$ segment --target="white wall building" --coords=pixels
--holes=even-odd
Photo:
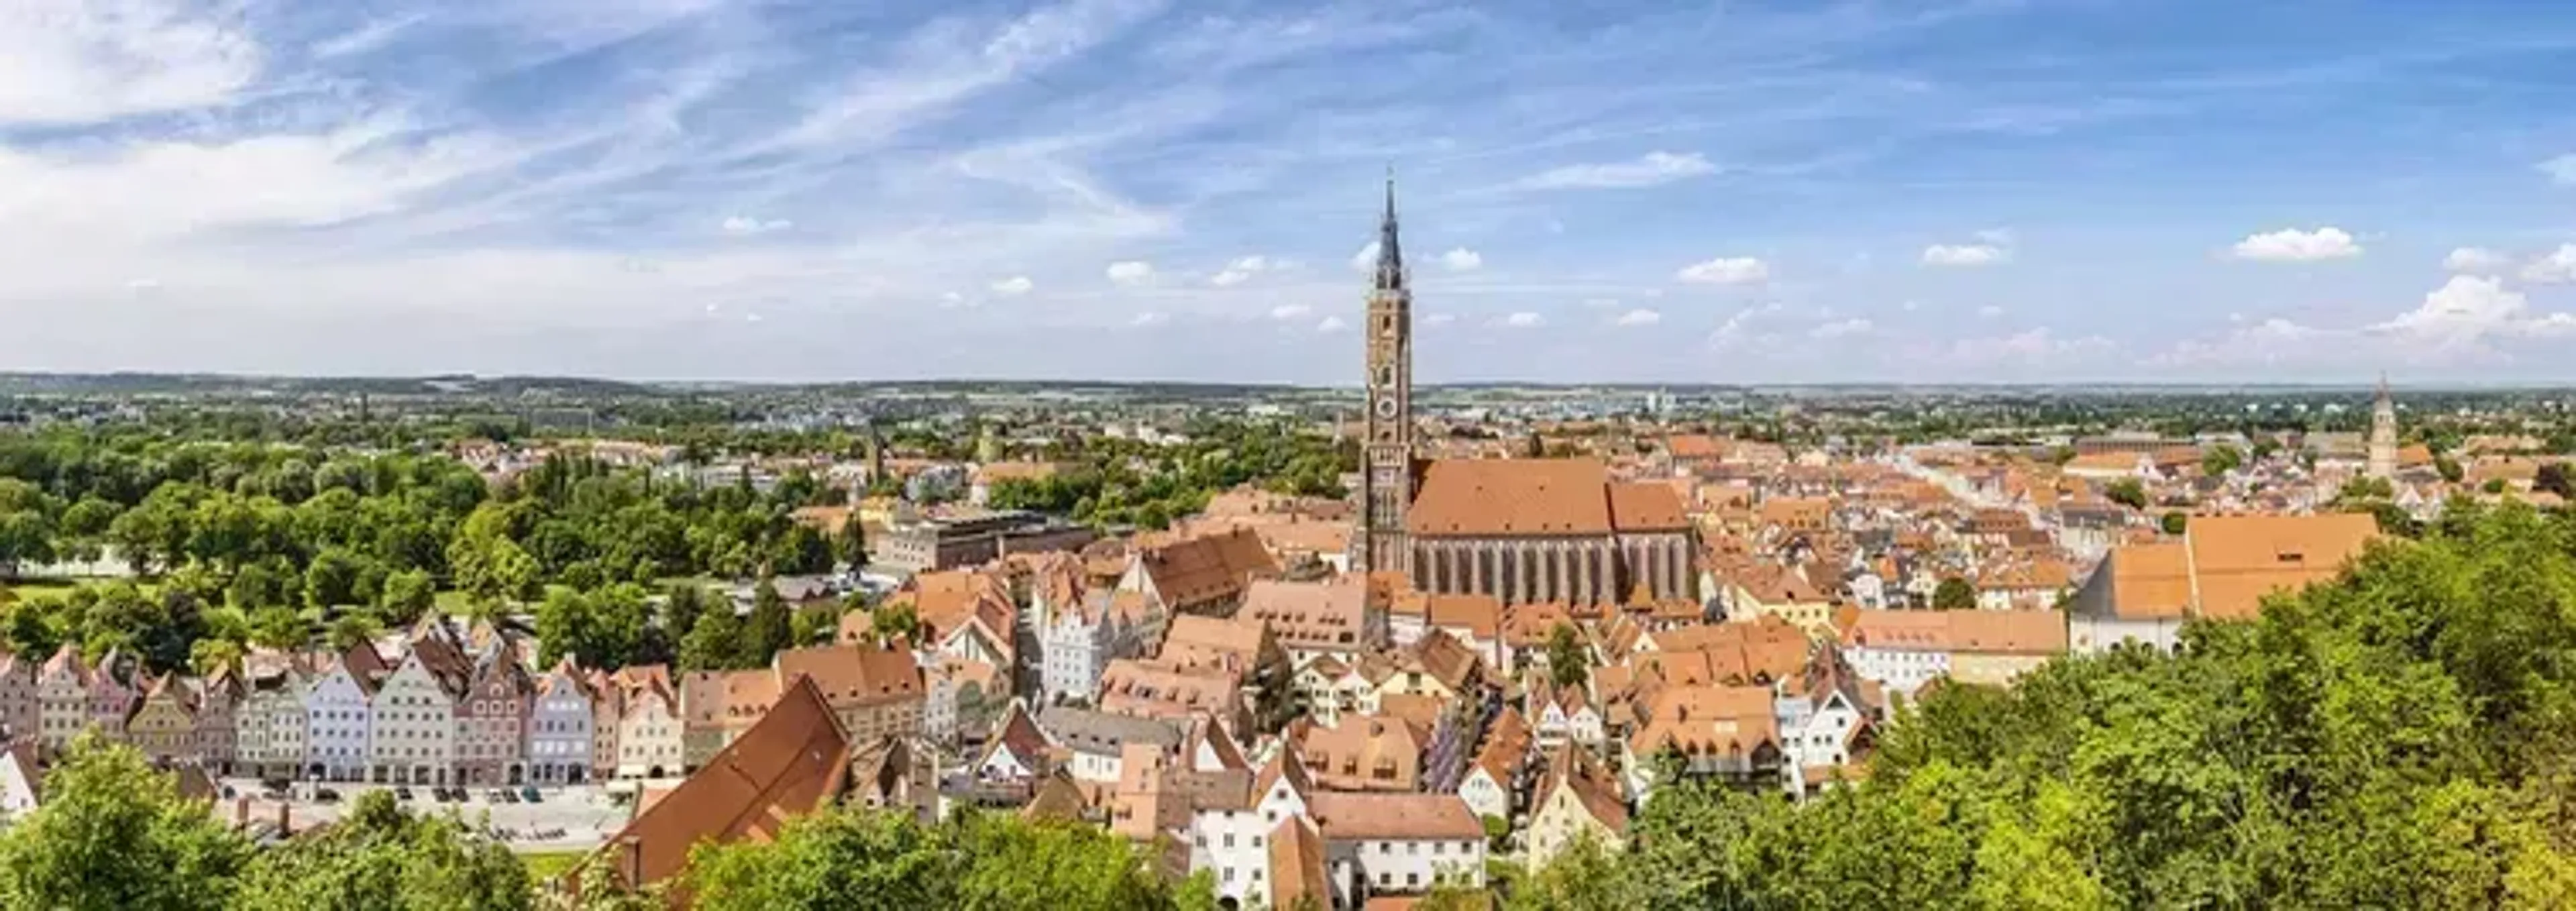
[[[282,737],[278,728],[283,716],[272,716],[270,731],[272,752],[292,748],[305,777],[337,781],[364,781],[370,764],[376,683],[363,667],[364,659],[352,661],[344,656],[313,682],[302,695],[302,737]],[[363,642],[352,650],[373,648]]]
[[[377,781],[410,784],[447,784],[456,781],[457,700],[465,682],[447,670],[433,667],[444,644],[422,639],[379,687],[374,705],[372,736],[372,761]]]

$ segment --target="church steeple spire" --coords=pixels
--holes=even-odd
[[[1378,245],[1378,255],[1375,278],[1375,289],[1381,291],[1397,291],[1405,288],[1405,274],[1400,250],[1394,176],[1391,167],[1386,178],[1385,205]]]
[[[1389,171],[1373,289],[1367,297],[1365,403],[1360,532],[1353,549],[1353,569],[1358,572],[1406,572],[1409,565],[1409,536],[1404,520],[1413,494],[1413,456],[1410,396],[1412,370],[1410,297],[1399,244],[1393,177]]]

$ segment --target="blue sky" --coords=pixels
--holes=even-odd
[[[2576,379],[2576,7],[2520,2],[1525,2],[1082,0],[1049,3],[678,0],[11,0],[0,15],[0,368],[392,374],[464,371],[740,379],[988,377],[1354,382],[1365,276],[1351,265],[1372,235],[1382,173],[1397,169],[1416,284],[1421,378],[1705,382],[2171,380],[2516,382]]]

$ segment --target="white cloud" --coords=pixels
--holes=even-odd
[[[1358,272],[1368,272],[1374,270],[1379,252],[1379,244],[1372,240],[1354,254],[1349,261],[1352,270]]]
[[[723,219],[719,228],[726,234],[736,236],[750,236],[786,230],[792,226],[792,222],[783,219],[773,220],[764,220],[754,217],[737,215]]]
[[[1346,324],[1339,316],[1327,316],[1317,324],[1317,331],[1321,333],[1333,333],[1338,332],[1346,328]]]
[[[129,291],[138,294],[147,294],[159,291],[162,287],[162,283],[158,279],[148,278],[138,278],[127,281],[126,287]]]
[[[2266,262],[2312,262],[2359,257],[2363,251],[2351,234],[2339,228],[2328,226],[2309,231],[2289,229],[2250,235],[2232,247],[2232,254],[2239,259]]]
[[[1150,283],[1154,276],[1154,270],[1151,264],[1145,261],[1129,260],[1110,263],[1105,270],[1105,275],[1112,282],[1122,286],[1133,287]]]
[[[1649,187],[1714,173],[1719,169],[1699,153],[1676,153],[1653,151],[1631,161],[1574,165],[1554,169],[1524,178],[1513,185],[1518,188],[1536,190],[1569,189],[1619,189]]]
[[[2521,276],[2525,281],[2542,284],[2559,284],[2576,281],[2576,244],[2564,244],[2553,251],[2535,259],[2522,269]]]
[[[1236,258],[1211,279],[1211,283],[1221,287],[1228,287],[1240,284],[1259,274],[1282,268],[1286,264],[1258,254]]]
[[[1773,301],[1741,309],[1724,320],[1711,335],[1709,341],[1712,347],[1731,347],[1752,337],[1751,331],[1755,325],[1781,313],[1786,309],[1783,304]]]
[[[1866,334],[1873,330],[1874,325],[1871,320],[1864,318],[1850,318],[1821,324],[1810,330],[1809,336],[1819,339],[1834,339]]]
[[[1654,310],[1640,308],[1626,311],[1615,318],[1614,324],[1622,327],[1651,326],[1660,323],[1662,317],[1660,313]]]
[[[1034,287],[1033,280],[1024,275],[996,280],[990,284],[990,290],[997,294],[1005,296],[1018,296],[1030,292]]]
[[[1425,316],[1422,321],[1423,325],[1427,327],[1439,327],[1449,325],[1455,321],[1455,314],[1443,313],[1436,313]]]
[[[2096,360],[2114,348],[2110,340],[2097,336],[2062,338],[2043,326],[2002,337],[1960,339],[1952,342],[1938,353],[1956,364],[1987,367],[2043,367],[2072,365]]]
[[[1455,272],[1464,272],[1476,270],[1483,264],[1482,256],[1474,251],[1461,247],[1452,249],[1442,255],[1441,262],[1449,270]]]
[[[1900,304],[1900,309],[1907,313],[1919,311],[1922,305],[1919,300],[1907,299]]]
[[[2460,247],[2451,251],[2444,259],[2444,266],[2448,271],[2466,273],[2486,274],[2502,269],[2509,263],[2509,257],[2502,252],[2478,247]]]
[[[2540,163],[2537,168],[2555,184],[2561,186],[2576,186],[2576,154],[2568,154],[2555,157]]]
[[[1994,228],[1972,232],[1972,237],[1981,243],[1999,247],[2010,247],[2014,245],[2015,235],[2009,229]]]
[[[2441,288],[2429,293],[2417,308],[2369,328],[2375,331],[2393,334],[2434,354],[2482,352],[2490,341],[2513,338],[2553,337],[2576,332],[2576,315],[2562,313],[2534,314],[2523,294],[2504,288],[2499,278],[2454,275]]]
[[[940,302],[938,306],[943,309],[950,309],[971,306],[970,302],[960,293],[953,291],[947,291],[940,294]],[[708,304],[711,311],[716,305]]]
[[[1680,281],[1703,284],[1736,285],[1760,283],[1769,277],[1768,265],[1760,259],[1749,257],[1722,257],[1686,266],[1677,272],[1675,278]]]
[[[1983,319],[1993,319],[2001,317],[2005,312],[2004,308],[1998,305],[1986,305],[1978,308],[1976,312],[1977,316]]]
[[[1921,262],[1926,265],[1939,266],[1972,267],[2000,264],[2010,260],[2010,251],[2001,246],[1982,244],[1959,245],[1936,244],[1926,247],[1921,256]]]
[[[2146,365],[2162,367],[2215,366],[2245,366],[2278,367],[2313,364],[2332,353],[2348,349],[2350,339],[2336,338],[2344,333],[2303,325],[2276,316],[2248,324],[2231,314],[2235,326],[2226,335],[2207,341],[2185,340],[2168,351],[2145,359]]]
[[[1273,307],[1269,313],[1271,319],[1280,321],[1300,320],[1312,314],[1311,306],[1300,304],[1284,304]]]
[[[1509,314],[1499,321],[1501,325],[1510,328],[1530,328],[1542,326],[1545,320],[1539,313],[1523,311]]]
[[[1138,327],[1146,327],[1163,325],[1168,321],[1168,317],[1162,313],[1150,311],[1136,313],[1129,324]]]
[[[248,32],[237,4],[184,3],[173,0],[11,0],[0,4],[0,124],[67,125],[94,123],[129,116],[221,107],[248,93],[265,66],[261,49]]]

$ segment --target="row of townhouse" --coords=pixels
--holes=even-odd
[[[388,661],[374,644],[359,643],[339,653],[261,654],[211,677],[150,676],[111,656],[95,667],[67,648],[40,670],[0,653],[0,723],[50,754],[87,729],[132,744],[156,762],[274,778],[432,785],[570,784],[609,778],[655,778],[685,774],[747,729],[796,677],[810,678],[821,688],[844,730],[861,739],[920,732],[924,677],[910,654],[868,647],[832,646],[782,651],[768,669],[691,674],[677,682],[663,665],[585,670],[568,659],[532,672],[521,657],[525,644],[503,635],[471,642],[433,621],[403,637],[401,658]]]

